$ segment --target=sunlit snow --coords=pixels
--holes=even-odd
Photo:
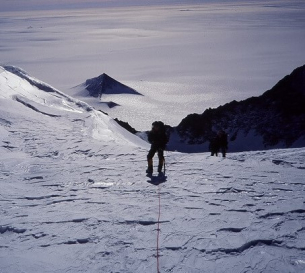
[[[228,154],[226,159],[211,157],[207,153],[197,154],[183,154],[166,151],[166,168],[165,179],[153,178],[154,184],[145,176],[147,144],[119,127],[111,118],[83,103],[67,96],[56,90],[47,93],[32,85],[26,80],[1,68],[0,75],[0,171],[1,190],[0,195],[0,273],[44,272],[157,272],[156,252],[158,213],[159,209],[158,200],[160,195],[160,212],[159,264],[161,272],[231,272],[295,272],[300,273],[305,271],[305,250],[304,192],[305,148]],[[24,103],[20,103],[16,98],[20,98]]]

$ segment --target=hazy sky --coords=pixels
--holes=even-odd
[[[104,7],[126,6],[139,5],[146,5],[169,4],[174,4],[210,2],[212,0],[94,0],[90,0],[86,1],[82,0],[0,0],[1,7],[1,11],[10,11],[29,10],[52,9],[75,8],[81,8]]]

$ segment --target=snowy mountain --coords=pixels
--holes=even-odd
[[[230,151],[237,151],[258,150],[274,148],[305,147],[305,65],[296,69],[289,75],[285,77],[272,88],[259,97],[254,97],[238,102],[234,101],[214,109],[207,109],[203,114],[192,114],[183,119],[176,129],[178,133],[175,140],[172,144],[173,147],[179,145],[181,150],[207,151],[208,142],[212,135],[222,128],[229,134],[229,147]]]
[[[107,75],[107,74],[104,73],[99,76],[91,79],[86,80],[84,84],[83,85],[88,92],[90,96],[99,98],[104,94],[133,94],[140,95],[137,91],[119,82]]]
[[[304,191],[305,149],[284,149],[254,152],[232,153],[225,159],[211,157],[207,154],[183,154],[175,152],[166,152],[166,173],[163,178],[155,176],[151,179],[145,176],[147,144],[125,130],[109,117],[81,101],[64,94],[60,91],[30,76],[26,72],[14,67],[0,67],[0,213],[0,273],[67,272],[120,272],[135,273],[166,272],[211,273],[264,272],[300,273],[305,271],[305,206]]]
[[[117,103],[116,100],[123,96],[142,95],[134,89],[129,87],[126,85],[121,83],[103,72],[100,76],[88,79],[83,83],[70,89],[64,92],[75,98],[84,101],[96,109],[107,113],[109,109],[117,106],[121,106],[120,103]]]

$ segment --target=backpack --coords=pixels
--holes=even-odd
[[[165,126],[163,122],[161,121],[154,121],[152,124],[153,128],[155,126],[160,128],[158,129],[162,132],[165,132]]]
[[[152,123],[153,128],[155,126],[159,128],[159,135],[163,136],[161,141],[164,145],[169,141],[169,137],[167,132],[166,129],[165,124],[161,121],[156,121]]]

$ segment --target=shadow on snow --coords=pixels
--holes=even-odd
[[[148,173],[147,177],[150,178],[147,182],[153,185],[157,185],[156,186],[167,181],[167,175],[166,177],[164,173],[163,173],[161,173],[157,175],[149,175]]]

